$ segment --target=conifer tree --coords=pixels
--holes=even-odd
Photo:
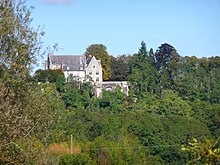
[[[156,72],[155,68],[152,66],[151,62],[151,58],[148,53],[147,50],[145,42],[141,41],[141,46],[137,54],[134,55],[135,61],[134,59],[132,70],[131,69],[131,74],[129,75],[129,79],[132,83],[134,87],[135,94],[138,95],[142,94],[144,92],[152,92],[155,90]]]

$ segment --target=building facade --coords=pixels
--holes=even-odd
[[[51,70],[57,69],[61,69],[63,72],[65,76],[67,82],[75,80],[82,82],[102,82],[102,72],[101,61],[96,59],[95,57],[90,55],[86,60],[86,57],[83,55],[55,55],[49,54],[46,62],[45,69],[53,69]]]
[[[95,93],[97,97],[101,96],[102,90],[107,90],[111,91],[115,90],[118,85],[121,89],[121,91],[128,95],[129,87],[128,82],[126,81],[104,81],[103,83],[102,76],[102,72],[101,61],[96,59],[95,57],[91,55],[87,58],[83,55],[55,55],[49,54],[47,60],[45,64],[45,70],[50,69],[54,70],[57,69],[61,69],[63,72],[65,76],[66,82],[77,81],[84,83],[84,82],[88,82],[92,83],[95,89]]]

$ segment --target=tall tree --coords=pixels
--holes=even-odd
[[[16,77],[14,76],[23,77],[27,77],[30,72],[31,66],[32,64],[36,64],[37,59],[36,57],[40,50],[41,46],[41,42],[40,38],[43,34],[43,32],[34,30],[36,29],[30,27],[31,19],[30,17],[31,11],[30,9],[27,9],[22,0],[14,1],[16,0],[2,0],[0,3],[0,21],[0,45],[1,49],[0,54],[0,59],[1,67],[5,67],[5,71],[4,74],[11,77]],[[17,1],[17,6],[16,4]]]
[[[105,46],[101,44],[93,44],[89,46],[86,50],[85,55],[88,57],[90,54],[96,57],[96,59],[101,60],[102,70],[103,68],[103,80],[109,80],[111,77],[110,63],[110,59],[111,59],[107,51],[107,50],[106,46]]]
[[[0,65],[1,69],[0,84],[0,131],[0,164],[32,164],[30,163],[34,158],[38,150],[36,150],[36,141],[42,142],[47,136],[48,129],[52,123],[56,108],[50,103],[54,101],[57,102],[59,101],[53,98],[55,97],[54,93],[50,95],[46,88],[40,86],[30,81],[30,76],[31,66],[36,63],[41,46],[41,42],[40,38],[43,34],[42,32],[34,29],[31,25],[32,20],[31,16],[31,10],[27,8],[24,0],[0,0]]]
[[[210,102],[214,103],[218,103],[219,105],[220,101],[220,83],[217,82],[220,82],[220,73],[219,75],[220,69],[220,57],[215,56],[217,57],[212,57],[208,59],[209,63],[209,74],[210,79],[209,79],[211,91],[210,96],[211,94],[210,98]]]
[[[169,63],[173,61],[178,61],[180,59],[180,55],[179,55],[174,47],[166,43],[163,44],[159,47],[158,48],[156,51],[155,56],[155,65],[158,70],[160,70],[162,68],[168,67]]]
[[[162,93],[163,89],[170,89],[175,90],[174,79],[175,81],[176,72],[178,65],[178,63],[180,59],[180,55],[179,55],[174,47],[166,43],[164,43],[157,49],[154,57],[155,61],[155,66],[157,69],[159,74],[159,78],[160,94]]]
[[[152,47],[149,52],[149,57],[152,65],[156,64],[155,63],[154,52]]]
[[[111,73],[112,75],[111,80],[116,81],[123,81],[127,80],[127,78],[129,71],[129,56],[124,55],[120,55],[122,56],[114,57],[112,55],[111,60]]]
[[[220,98],[219,100],[220,86],[218,82],[219,82],[220,78],[219,74],[218,74],[220,70],[219,67],[220,63],[218,59],[220,59],[218,57],[206,58],[196,58],[195,56],[189,57],[185,56],[187,57],[182,58],[179,64],[178,69],[178,74],[175,79],[175,83],[176,89],[184,99],[187,99],[191,101],[198,99],[212,103],[219,103]]]
[[[193,57],[189,57],[185,56],[180,62],[178,72],[179,73],[177,76],[175,81],[176,89],[185,100],[188,100],[193,101],[199,97],[199,88],[197,87],[198,83],[197,74],[198,76],[198,62],[197,64],[198,59],[194,56]]]
[[[132,65],[131,74],[129,75],[129,79],[132,83],[134,87],[134,91],[135,95],[139,95],[144,92],[153,92],[154,88],[155,90],[155,85],[156,71],[154,67],[152,66],[151,61],[151,60],[147,51],[145,42],[141,41],[141,46],[137,54],[134,55],[134,60]]]

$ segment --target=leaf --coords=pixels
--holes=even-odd
[[[198,142],[197,139],[193,138],[192,139],[193,141],[197,143]]]

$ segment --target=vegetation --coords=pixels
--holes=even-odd
[[[215,141],[204,138],[203,142],[201,142],[194,138],[192,138],[192,141],[187,144],[189,145],[182,146],[181,150],[190,152],[189,153],[192,158],[192,160],[188,162],[191,164],[210,164],[208,165],[216,164],[220,161],[220,157],[219,138]]]
[[[32,78],[30,74],[31,68],[35,63],[41,47],[40,37],[43,33],[30,27],[31,21],[30,12],[22,1],[2,0],[0,4],[0,93],[0,164],[136,164],[219,164],[220,110],[220,57],[203,58],[191,57],[181,57],[173,46],[166,43],[161,45],[154,54],[153,49],[147,50],[146,44],[142,41],[138,53],[133,55],[109,56],[104,45],[98,44],[92,45],[86,50],[87,55],[91,53],[103,61],[105,79],[130,81],[131,86],[128,97],[117,88],[113,91],[103,91],[102,97],[94,97],[93,87],[89,84],[74,81],[65,82],[64,75],[61,70],[38,70]]]
[[[0,162],[3,164],[17,164],[30,163],[39,158],[44,146],[47,142],[47,138],[50,133],[50,128],[54,125],[54,121],[57,120],[57,112],[60,108],[62,101],[53,84],[45,84],[39,85],[31,81],[30,71],[32,66],[36,61],[41,45],[39,38],[43,33],[34,30],[30,25],[31,21],[30,14],[30,10],[26,8],[22,1],[17,1],[17,2],[9,0],[4,0],[0,2],[1,15],[0,24],[0,67],[1,72],[0,79],[0,146]]]
[[[49,70],[51,69],[45,70],[40,70],[42,69],[35,71],[35,75],[34,78],[35,78],[37,82],[48,83],[46,82],[50,83],[54,83],[56,86],[56,88],[60,93],[63,89],[63,84],[65,81],[65,77],[63,72],[61,71],[63,70]]]
[[[105,47],[103,44],[93,44],[91,45],[87,48],[85,54],[87,58],[90,54],[96,57],[97,60],[101,60],[101,64],[103,71],[103,80],[109,80],[111,78],[110,67],[110,57],[107,51],[106,45]]]
[[[201,141],[206,137],[213,140],[219,138],[220,126],[219,118],[220,116],[220,109],[219,100],[210,99],[219,95],[218,80],[218,76],[215,72],[219,71],[218,62],[219,57],[204,59],[198,59],[194,57],[178,57],[178,61],[171,58],[166,59],[165,66],[158,70],[155,57],[157,53],[154,54],[152,48],[149,53],[146,48],[146,44],[142,42],[139,52],[137,54],[126,56],[111,57],[114,64],[111,64],[113,76],[111,80],[130,80],[131,84],[131,88],[128,96],[122,93],[118,87],[115,91],[103,91],[102,96],[98,98],[93,95],[93,88],[88,84],[81,84],[77,82],[71,82],[62,84],[64,90],[59,93],[65,105],[65,111],[60,111],[61,122],[53,131],[54,137],[50,137],[50,145],[62,147],[62,143],[66,144],[66,149],[56,151],[55,158],[61,164],[84,164],[144,164],[170,164],[205,163],[214,164],[219,161],[219,144],[215,142],[215,147],[211,149],[214,156],[207,157],[199,159],[199,155],[195,152],[203,153],[207,143],[214,144],[211,140],[206,140],[205,143],[197,143],[196,151],[187,144],[192,144],[191,139],[197,139]],[[210,84],[204,85],[204,81],[208,76],[212,76]],[[73,156],[70,150],[71,146],[70,139],[71,135],[73,138]],[[121,72],[118,70],[117,61],[122,64]],[[203,91],[210,90],[209,96]],[[123,76],[117,77],[116,72]],[[52,159],[52,154],[47,156]],[[196,72],[192,66],[196,66]],[[51,84],[56,84],[56,82],[51,82]],[[189,153],[180,150],[188,151]]]

